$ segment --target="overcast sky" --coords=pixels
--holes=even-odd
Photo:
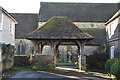
[[[40,3],[41,1],[44,2],[61,2],[59,1],[64,2],[82,2],[97,3],[118,3],[120,0],[62,0],[64,1],[61,0],[0,0],[0,6],[2,7],[10,13],[38,13],[39,11]]]

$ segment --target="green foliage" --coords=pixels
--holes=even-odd
[[[116,61],[112,64],[110,73],[115,76],[117,80],[120,80],[120,59]]]
[[[57,63],[57,65],[75,65],[75,63]]]
[[[113,63],[119,60],[118,58],[112,58],[114,59],[107,60],[106,65],[105,63],[105,68],[108,73],[111,73],[111,67]]]
[[[7,55],[11,54],[14,54],[14,46],[13,46],[9,44],[2,44],[2,54],[4,55],[5,54],[9,54]]]
[[[4,63],[3,68],[3,69],[7,69],[7,68],[11,67],[13,63],[12,64],[14,51],[14,46],[13,46],[9,44],[3,44],[5,43],[1,44],[2,53],[3,59],[2,58],[2,63]],[[8,67],[7,63],[9,63],[9,67]]]
[[[70,18],[64,17],[54,17],[50,19],[49,22],[48,21],[45,25],[38,29],[38,30],[45,31],[53,27],[51,26],[59,19],[64,20],[68,20]]]
[[[2,48],[2,44],[0,42],[0,48]]]
[[[3,61],[3,63],[12,62],[12,60],[10,59],[3,59],[2,63]]]

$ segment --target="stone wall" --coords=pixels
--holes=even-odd
[[[34,69],[45,70],[54,70],[55,68],[55,66],[53,62],[53,55],[37,55],[33,56],[33,60],[32,58],[33,62],[33,67]]]
[[[31,66],[30,57],[31,56],[21,55],[18,55],[14,56],[14,65],[17,66],[29,66],[30,67]]]
[[[116,40],[118,41],[113,41],[109,42],[111,48],[111,46],[114,46],[114,57],[119,58],[120,58],[120,40]]]

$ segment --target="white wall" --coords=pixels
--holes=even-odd
[[[105,30],[105,24],[104,23],[92,22],[73,22],[74,24],[80,28],[104,28]],[[38,28],[45,24],[47,22],[38,22],[38,26],[40,26]]]
[[[111,22],[108,24],[107,23],[106,30],[108,33],[109,40],[111,38],[115,31],[119,22],[119,18],[117,18]]]
[[[73,22],[74,24],[80,28],[103,28],[101,29],[105,28],[105,27],[104,23],[91,22]]]
[[[2,29],[1,31],[2,25],[2,12],[0,10],[0,42],[2,42]]]
[[[15,30],[15,22],[13,22],[13,20],[5,14],[2,12],[0,14],[4,15],[2,17],[2,25],[1,23],[2,29],[0,31],[0,43],[4,43],[8,44],[15,45],[14,41],[15,43],[15,32],[14,34]]]

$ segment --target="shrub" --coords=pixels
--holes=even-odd
[[[111,71],[110,72],[112,64],[118,60],[120,59],[116,58],[112,58],[114,59],[107,60],[106,65],[105,63],[105,68],[108,73],[112,72]]]
[[[106,62],[109,57],[109,54],[105,53],[95,53],[90,56],[87,56],[87,68],[90,69],[103,70],[104,70],[105,66],[104,68]]]
[[[9,62],[8,63],[13,61],[10,59],[3,59],[3,61],[1,62],[5,63]]]
[[[14,54],[14,46],[10,44],[2,44],[2,52],[3,56],[5,53],[7,55]]]
[[[0,43],[0,47],[2,50],[2,57],[3,69],[7,69],[13,66],[14,56],[13,58],[14,54],[13,56],[14,52],[14,46],[10,44],[6,44],[2,43],[1,45]]]
[[[112,64],[110,73],[115,76],[117,80],[120,80],[120,58],[119,60],[115,62]]]

